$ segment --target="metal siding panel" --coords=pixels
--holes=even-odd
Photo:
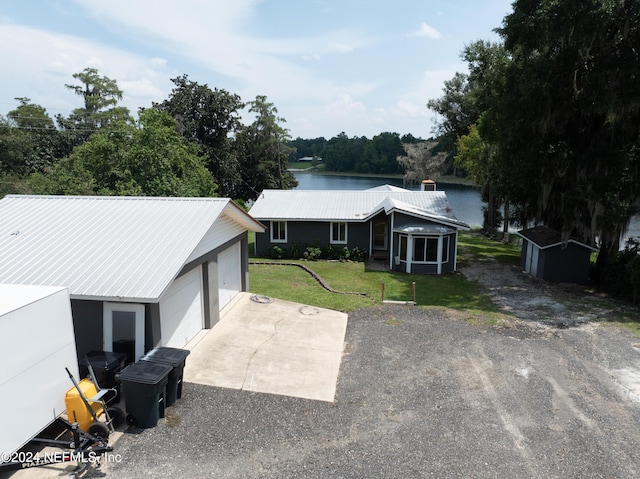
[[[160,302],[161,342],[163,346],[181,348],[185,346],[203,327],[203,317],[201,292],[202,280],[200,267],[195,269],[175,280]]]
[[[241,252],[240,243],[237,243],[218,254],[218,267],[219,309],[223,308],[242,290],[242,283]]]

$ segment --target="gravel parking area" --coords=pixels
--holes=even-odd
[[[631,478],[640,476],[640,399],[620,371],[633,378],[640,369],[639,341],[623,331],[593,323],[567,328],[551,327],[515,319],[500,327],[470,325],[460,313],[421,307],[385,305],[350,313],[345,348],[335,403],[248,392],[186,383],[182,399],[167,411],[167,416],[154,429],[128,429],[114,446],[123,461],[87,471],[85,477],[131,478],[140,475],[156,478],[192,477],[197,478],[450,478]]]

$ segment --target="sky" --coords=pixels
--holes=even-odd
[[[426,105],[428,100],[442,96],[443,82],[468,69],[459,56],[465,46],[479,39],[496,41],[500,38],[493,31],[512,10],[509,0],[101,0],[0,0],[0,115],[5,115],[19,105],[16,97],[25,97],[47,109],[47,114],[68,116],[74,108],[82,107],[82,99],[64,85],[79,83],[71,76],[89,67],[97,69],[100,75],[116,80],[124,95],[120,105],[129,108],[132,113],[168,98],[174,85],[170,80],[186,74],[191,81],[239,95],[245,103],[261,95],[275,106],[292,138],[332,138],[340,133],[371,138],[385,131],[430,138],[437,117]],[[252,121],[244,112],[243,121]]]

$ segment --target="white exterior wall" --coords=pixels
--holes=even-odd
[[[235,238],[239,235],[248,231],[242,225],[223,214],[208,231],[200,242],[190,255],[186,262],[187,263],[196,259],[219,247],[225,243]]]
[[[223,308],[241,291],[242,287],[241,247],[239,242],[221,252],[218,256],[218,267],[219,309]]]
[[[202,272],[201,267],[197,267],[175,280],[160,302],[160,317],[162,345],[169,347],[182,348],[204,327],[202,301]]]
[[[69,295],[67,289],[58,287],[14,285],[0,284],[0,360],[2,364],[0,370],[0,453],[12,453],[28,442],[65,410],[65,394],[73,385],[68,376],[65,367],[78,379],[77,357]]]

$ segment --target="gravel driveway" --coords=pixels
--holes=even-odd
[[[640,478],[640,399],[633,387],[640,370],[639,340],[617,329],[592,323],[563,328],[554,325],[562,310],[537,322],[518,319],[518,300],[512,301],[509,319],[499,328],[466,323],[463,313],[420,307],[388,305],[355,311],[349,315],[344,356],[335,404],[185,383],[183,397],[152,430],[129,429],[114,446],[122,461],[87,473],[89,477],[131,478],[141,474],[146,477],[233,478],[450,478]],[[497,302],[509,295],[484,285]],[[568,325],[577,323],[566,306]],[[510,297],[518,297],[517,288]]]

